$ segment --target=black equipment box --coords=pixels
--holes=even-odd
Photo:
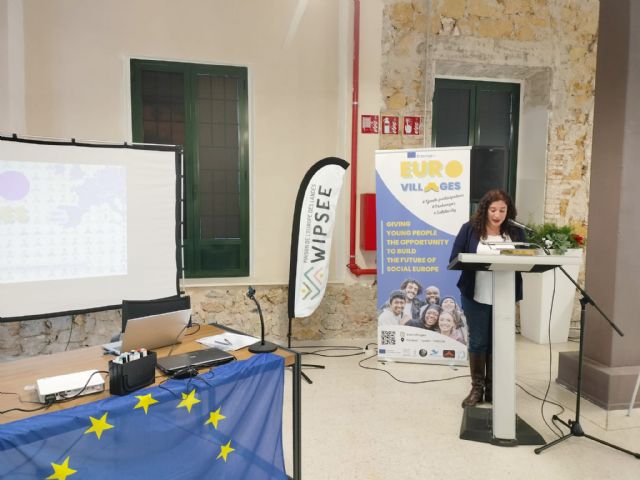
[[[122,364],[116,363],[112,361],[109,362],[109,377],[110,393],[114,395],[125,395],[134,391],[138,390],[154,383],[157,360],[156,352],[148,351],[147,356]]]

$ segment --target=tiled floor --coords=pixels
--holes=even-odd
[[[530,446],[500,447],[458,439],[462,412],[460,401],[469,392],[469,377],[433,383],[411,384],[398,383],[385,373],[360,368],[358,362],[376,352],[368,349],[365,355],[341,358],[303,357],[304,363],[325,364],[326,370],[304,369],[315,383],[302,385],[302,478],[312,480],[467,479],[508,480],[543,479],[640,479],[640,460],[585,438],[571,438],[539,455]],[[607,412],[584,400],[581,404],[581,424],[586,433],[636,452],[640,452],[640,409],[635,409],[629,417],[626,411]],[[535,395],[544,396],[549,376],[549,346],[535,344],[518,336],[517,351],[517,383]],[[394,363],[378,364],[375,357],[363,362],[367,366],[384,368],[400,379],[411,381],[448,378],[468,374],[468,368]],[[517,413],[549,441],[556,438],[540,417],[541,402],[517,388]],[[549,393],[550,399],[563,405],[567,409],[560,417],[565,420],[574,418],[575,395],[552,381]],[[287,470],[291,472],[290,386],[291,372],[286,375],[284,440]],[[553,344],[552,379],[556,376],[558,352],[577,349],[577,343]],[[323,342],[323,345],[366,345],[370,340]],[[558,408],[547,403],[544,414],[548,422]],[[350,352],[333,351],[326,354],[345,354]]]

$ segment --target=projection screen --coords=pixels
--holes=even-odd
[[[119,308],[123,299],[151,299],[179,294],[180,244],[181,148],[172,146],[87,144],[26,140],[0,137],[0,320],[5,321],[24,320]]]

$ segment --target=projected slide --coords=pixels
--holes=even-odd
[[[51,163],[0,159],[0,266],[0,284],[122,275],[127,274],[127,212],[126,167],[118,165],[74,164]]]

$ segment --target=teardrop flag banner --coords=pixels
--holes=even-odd
[[[336,214],[336,208],[343,182],[344,174],[349,165],[346,161],[332,156],[319,161],[311,167],[303,179],[297,195],[292,229],[288,299],[288,319],[308,317],[315,311],[324,296],[329,274],[331,243]],[[289,323],[289,338],[291,329]]]

